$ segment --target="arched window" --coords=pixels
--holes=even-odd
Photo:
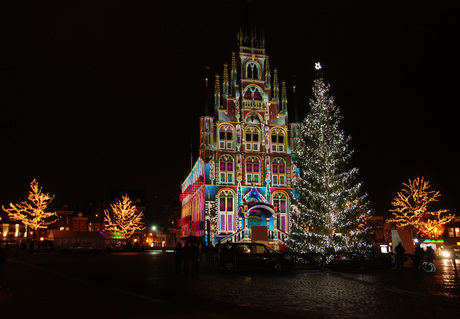
[[[233,144],[234,146],[233,139],[234,141],[233,127],[230,125],[223,125],[219,127],[219,149],[222,149],[233,150]]]
[[[288,224],[287,218],[288,210],[288,196],[283,192],[274,192],[272,198],[273,206],[277,208],[276,209],[278,213],[277,224],[277,228],[283,232],[287,232],[288,230],[287,224]]]
[[[228,155],[222,155],[219,160],[219,169],[220,183],[225,183],[232,184],[234,181],[234,160],[232,156]]]
[[[258,68],[258,64],[257,64],[253,62],[249,62],[247,65],[247,73],[246,71],[247,78],[252,79],[259,79],[258,73],[259,75]]]
[[[261,167],[259,158],[255,156],[250,156],[246,158],[245,164],[245,168],[246,184],[249,185],[260,185],[261,183]]]
[[[286,139],[285,138],[285,134],[283,130],[279,129],[273,129],[271,133],[271,151],[274,152],[281,152],[279,153],[285,152],[286,149],[285,144]]]
[[[260,149],[259,144],[260,146],[260,140],[259,135],[260,137],[260,132],[258,128],[253,126],[251,126],[246,128],[245,133],[245,150],[248,151],[259,151]]]
[[[234,202],[235,194],[230,190],[223,190],[218,194],[219,208],[219,232],[223,233],[234,232]]]
[[[285,186],[286,184],[286,163],[284,159],[280,158],[275,158],[272,163],[272,182],[274,186]]]
[[[243,98],[247,100],[254,100],[261,101],[262,99],[262,93],[259,88],[253,85],[251,86],[249,86],[244,93]]]

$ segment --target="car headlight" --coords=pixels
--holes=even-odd
[[[449,258],[451,254],[451,253],[447,251],[443,251],[442,254],[443,257],[445,258]]]

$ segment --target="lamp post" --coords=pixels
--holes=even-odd
[[[152,248],[155,248],[156,240],[156,226],[154,225],[153,224],[150,228],[152,232],[151,234],[152,238]]]

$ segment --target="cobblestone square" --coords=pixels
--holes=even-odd
[[[413,271],[398,272],[393,270],[377,271],[333,272],[326,269],[286,272],[226,272],[201,266],[199,275],[175,274],[173,254],[153,251],[142,253],[48,253],[28,255],[18,259],[10,258],[2,271],[8,289],[1,288],[2,313],[15,314],[20,318],[30,315],[46,315],[57,312],[63,313],[69,318],[108,316],[115,318],[276,318],[281,315],[289,317],[330,318],[440,318],[456,317],[460,310],[460,286],[449,260],[435,261],[439,271],[433,274]]]

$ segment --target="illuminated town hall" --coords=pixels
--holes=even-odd
[[[276,248],[283,244],[290,231],[290,205],[292,194],[292,179],[295,175],[296,169],[291,157],[291,149],[298,135],[299,123],[289,124],[285,81],[279,84],[277,70],[271,70],[263,36],[257,35],[252,29],[246,28],[238,33],[238,53],[233,52],[230,65],[224,64],[222,76],[216,75],[215,79],[213,116],[206,114],[200,118],[200,154],[191,171],[183,183],[181,196],[182,208],[180,223],[182,236],[203,236],[206,242],[213,244],[220,242],[260,241]]]

